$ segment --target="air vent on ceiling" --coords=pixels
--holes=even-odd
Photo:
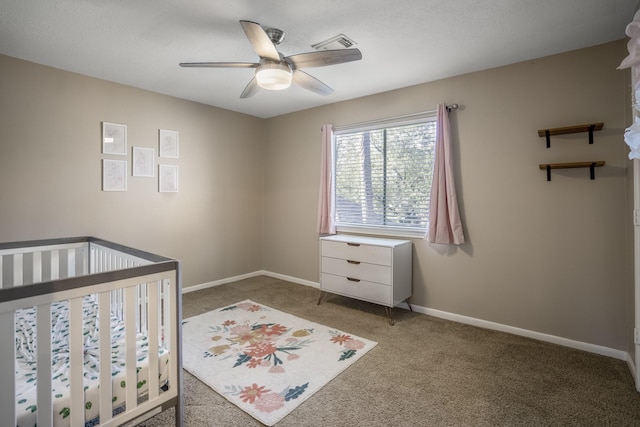
[[[319,43],[312,45],[311,47],[317,50],[328,50],[349,48],[357,44],[351,39],[344,34],[340,34],[329,39]]]

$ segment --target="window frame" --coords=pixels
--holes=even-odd
[[[331,171],[331,194],[332,200],[331,204],[332,214],[335,219],[336,232],[377,235],[394,237],[417,238],[423,238],[426,234],[429,227],[428,222],[425,227],[409,227],[386,225],[363,225],[339,223],[336,214],[337,207],[336,200],[336,137],[342,134],[346,134],[383,129],[387,128],[419,124],[426,122],[431,122],[436,123],[437,119],[437,111],[430,111],[383,119],[334,127],[333,131],[332,146]],[[430,184],[427,191],[431,191]]]

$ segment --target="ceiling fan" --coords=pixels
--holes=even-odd
[[[240,24],[253,48],[260,58],[258,63],[236,62],[213,62],[179,63],[183,67],[256,68],[255,75],[245,88],[240,97],[245,98],[252,96],[261,88],[272,90],[280,90],[288,88],[292,83],[303,88],[324,96],[332,94],[333,89],[312,76],[301,70],[301,68],[319,67],[360,60],[363,56],[357,48],[318,51],[298,54],[284,57],[275,47],[284,40],[284,31],[273,28],[264,28],[259,24],[251,21],[241,20]]]

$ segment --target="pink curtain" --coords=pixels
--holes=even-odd
[[[448,112],[445,104],[438,104],[437,112],[436,146],[433,179],[430,199],[429,228],[426,238],[429,243],[462,245],[465,240],[457,203],[450,149],[450,137]]]
[[[321,177],[318,208],[318,215],[317,232],[320,234],[336,234],[335,223],[335,218],[333,217],[332,200],[333,200],[331,192],[332,184],[332,147],[333,129],[331,125],[324,125],[322,128],[322,142],[321,165]]]

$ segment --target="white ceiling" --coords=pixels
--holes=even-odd
[[[638,5],[637,0],[325,0],[2,0],[0,7],[0,53],[10,56],[94,77],[265,118],[345,100],[621,39]],[[342,33],[355,41],[363,56],[362,61],[305,70],[336,90],[332,95],[324,97],[296,87],[281,91],[261,91],[249,99],[240,99],[240,94],[253,75],[254,69],[180,68],[177,63],[211,61],[256,62],[257,57],[238,23],[242,19],[285,30],[286,36],[279,49],[285,56],[310,51],[312,45]]]

